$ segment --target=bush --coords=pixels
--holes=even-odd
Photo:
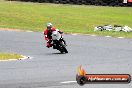
[[[125,4],[124,5],[123,0],[12,0],[15,1],[27,1],[34,2],[45,3],[43,2],[55,3],[60,4],[58,3],[65,4],[77,4],[82,5],[80,4],[91,5],[98,5],[107,6],[105,5],[110,6],[128,6],[132,7],[132,3],[129,3]]]

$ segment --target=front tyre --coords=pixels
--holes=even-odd
[[[68,53],[67,49],[65,48],[67,47],[63,47],[63,51],[66,53]]]
[[[63,46],[59,51],[62,53],[68,53],[67,49]]]
[[[60,45],[61,45],[61,47],[60,52],[62,53],[66,52],[64,53],[68,53],[68,52],[66,48],[66,46],[63,41],[62,41]]]

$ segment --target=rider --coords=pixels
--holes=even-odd
[[[52,23],[47,23],[46,27],[47,25],[47,27],[44,31],[45,41],[46,39],[47,43],[46,47],[50,48],[51,46],[52,48],[52,43],[51,45],[52,40],[52,36],[51,36],[53,31],[57,31],[61,34],[63,34],[63,32],[53,27]],[[65,44],[65,41],[64,42]]]

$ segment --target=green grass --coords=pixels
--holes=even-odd
[[[14,2],[0,1],[0,27],[3,28],[13,28],[25,30],[38,31],[43,31],[43,28],[45,28],[45,24],[48,22],[50,22],[54,24],[56,28],[62,29],[64,32],[71,33],[83,33],[88,34],[105,35],[117,36],[128,37],[132,37],[132,33],[116,32],[106,32],[108,31],[100,32],[94,32],[93,29],[95,26],[108,24],[115,25],[113,24],[122,25],[127,25],[131,27],[132,27],[132,8],[130,7],[111,7],[95,6],[75,5],[69,5],[55,4],[43,3],[45,4],[40,3],[20,2]]]
[[[0,53],[0,60],[6,60],[13,59],[17,59],[22,58],[22,56],[18,54],[14,54],[6,53]]]

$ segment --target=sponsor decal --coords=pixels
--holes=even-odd
[[[98,83],[111,83],[109,84],[114,83],[114,84],[117,83],[130,83],[131,81],[131,76],[128,74],[86,74],[85,70],[80,66],[79,66],[77,75],[76,76],[76,80],[79,85],[89,84]]]

